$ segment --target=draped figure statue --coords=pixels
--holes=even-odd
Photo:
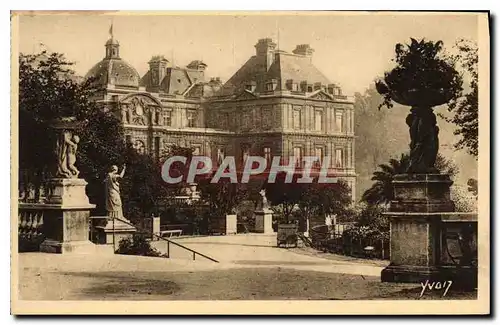
[[[121,173],[118,173],[118,167],[115,165],[113,165],[110,170],[105,180],[106,188],[106,209],[109,218],[125,219],[123,216],[122,203],[120,195],[120,189],[119,180],[124,177],[125,169],[125,165],[123,168]]]

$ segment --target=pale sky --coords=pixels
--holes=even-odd
[[[300,16],[292,13],[276,15],[206,15],[187,16],[145,15],[66,15],[21,16],[19,26],[20,52],[31,53],[40,49],[38,43],[43,43],[49,51],[63,53],[71,61],[76,63],[74,68],[78,74],[83,75],[96,63],[104,57],[104,44],[109,37],[109,25],[113,22],[115,39],[119,40],[121,57],[136,68],[141,76],[147,71],[149,59],[154,55],[161,54],[181,67],[196,59],[202,59],[208,66],[206,73],[208,77],[219,76],[225,82],[251,56],[255,54],[254,46],[259,38],[271,37],[277,42],[279,36],[279,49],[291,52],[297,44],[309,43],[314,50],[313,62],[332,82],[340,84],[345,94],[351,95],[356,91],[362,92],[379,76],[390,67],[396,42],[408,42],[410,37],[444,41],[445,47],[451,47],[457,39],[464,38],[477,41],[478,37],[477,15],[471,14],[425,14],[405,13],[397,15],[353,14],[336,14],[323,12],[319,15],[310,13]]]

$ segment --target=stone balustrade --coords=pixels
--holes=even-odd
[[[45,235],[43,230],[44,222],[44,209],[37,209],[33,203],[27,206],[20,204],[18,212],[19,222],[18,227],[19,251],[38,251],[41,243],[45,238]]]

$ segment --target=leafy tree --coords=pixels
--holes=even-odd
[[[126,145],[123,127],[119,118],[111,112],[100,109],[92,99],[96,92],[91,79],[79,84],[71,68],[73,63],[67,61],[62,54],[42,52],[34,55],[20,55],[19,136],[20,149],[19,154],[21,177],[21,182],[38,189],[51,174],[49,169],[55,162],[53,152],[55,141],[50,125],[53,120],[63,117],[75,117],[79,125],[77,132],[81,139],[77,153],[77,167],[80,171],[80,178],[84,178],[88,183],[86,190],[91,202],[98,204],[96,213],[104,214],[106,197],[104,180],[111,165],[123,166],[126,162],[128,168],[121,186],[124,205],[124,211],[127,216],[150,213],[166,192],[162,182],[160,165],[149,156],[141,155]]]
[[[369,188],[372,184],[371,178],[372,172],[378,165],[386,162],[388,157],[392,157],[394,153],[402,152],[408,149],[408,127],[403,123],[408,113],[408,108],[394,102],[395,109],[390,110],[379,110],[378,107],[383,101],[383,97],[376,90],[373,83],[364,93],[356,93],[354,100],[354,114],[356,141],[355,160],[355,167],[357,175],[356,197],[361,197],[365,190]]]
[[[318,183],[316,179],[311,183],[297,183],[297,179],[301,176],[296,174],[290,183],[285,182],[286,176],[286,172],[278,173],[275,183],[265,183],[264,188],[266,191],[266,198],[272,206],[274,210],[283,216],[285,222],[289,222],[290,218],[294,211],[299,211],[304,219],[309,219],[313,217],[319,217],[323,218],[328,214],[334,214],[341,215],[347,213],[352,203],[351,191],[347,183],[341,180],[336,183]]]
[[[239,183],[232,183],[226,178],[222,178],[216,183],[211,183],[211,177],[205,177],[199,179],[197,183],[200,192],[201,200],[206,202],[209,207],[210,217],[221,217],[233,212],[238,204],[246,195],[244,188]]]
[[[449,111],[455,114],[446,120],[453,123],[458,127],[454,134],[461,136],[454,146],[459,149],[465,148],[469,153],[477,158],[478,152],[478,48],[476,43],[462,39],[455,44],[455,48],[459,52],[456,54],[449,54],[451,61],[464,71],[469,80],[469,89],[464,95],[455,96],[448,106]]]
[[[175,178],[181,176],[182,180],[176,184],[166,184],[167,191],[170,196],[181,195],[185,191],[189,184],[186,182],[188,174],[190,164],[193,157],[194,148],[183,147],[176,145],[171,145],[163,152],[160,160],[161,166],[169,158],[176,156],[185,157],[186,159],[186,163],[179,162],[175,162],[171,164],[169,168],[169,172],[170,176]]]
[[[405,154],[402,154],[400,160],[390,159],[388,164],[379,164],[379,170],[373,172],[372,180],[376,182],[371,187],[363,193],[361,201],[367,202],[369,205],[386,204],[390,202],[394,196],[392,181],[395,174],[404,174],[409,163],[409,155]]]
[[[120,121],[115,115],[97,108],[89,112],[85,118],[83,123],[77,132],[81,135],[81,140],[77,154],[77,164],[80,171],[80,178],[84,178],[88,182],[87,189],[87,193],[90,201],[97,205],[97,209],[96,213],[105,214],[105,201],[106,197],[104,180],[112,165],[116,165],[120,167],[125,164],[127,157],[131,152],[127,148],[124,138],[124,133],[122,125]],[[134,171],[129,169],[125,174],[128,178]],[[128,201],[122,190],[124,202]]]
[[[315,182],[310,184],[306,184],[304,191],[298,203],[298,206],[303,215],[306,219],[310,219],[312,217],[321,217],[324,221],[324,217],[329,214],[342,215],[347,214],[352,202],[350,186],[344,181],[340,180],[338,183],[326,183],[324,184]]]
[[[55,119],[66,117],[75,117],[80,124],[80,128],[77,132],[82,136],[77,153],[77,166],[81,172],[80,177],[88,181],[87,193],[92,202],[104,200],[102,179],[110,164],[116,164],[123,160],[125,149],[123,130],[119,120],[109,112],[104,112],[96,108],[96,103],[89,99],[95,95],[96,90],[91,86],[92,80],[88,80],[83,83],[78,83],[71,67],[74,64],[66,60],[62,54],[43,52],[31,55],[20,54],[19,63],[19,144],[20,182],[25,191],[31,188],[35,189],[35,199],[38,200],[40,189],[52,172],[50,169],[55,163],[54,151],[55,135],[50,127],[51,122]]]
[[[400,160],[390,159],[388,164],[380,164],[379,169],[373,173],[372,181],[375,181],[372,186],[363,193],[361,201],[368,203],[369,205],[388,204],[394,197],[394,192],[392,182],[395,174],[403,174],[406,172],[409,162],[409,154],[402,154]],[[441,173],[452,175],[456,175],[458,172],[458,167],[451,161],[438,154],[435,166],[437,170]]]
[[[122,182],[122,196],[127,199],[124,202],[124,212],[131,217],[143,217],[157,212],[156,209],[160,204],[161,200],[165,200],[168,196],[168,191],[161,177],[161,164],[149,155],[141,154],[129,146],[127,152],[126,161],[127,171]]]
[[[275,182],[273,183],[266,182],[263,187],[266,192],[266,197],[275,212],[282,215],[286,223],[288,223],[292,213],[305,194],[308,184],[301,184],[296,182],[297,176],[296,174],[290,183],[285,183],[286,173],[282,172],[277,174]]]
[[[386,232],[389,231],[389,221],[387,217],[383,213],[387,210],[383,207],[378,205],[366,205],[361,208],[356,221],[357,226],[366,226],[371,228],[376,229],[382,232]]]

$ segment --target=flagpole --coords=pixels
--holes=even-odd
[[[113,23],[112,21],[109,29],[109,33],[112,40],[113,38]]]

